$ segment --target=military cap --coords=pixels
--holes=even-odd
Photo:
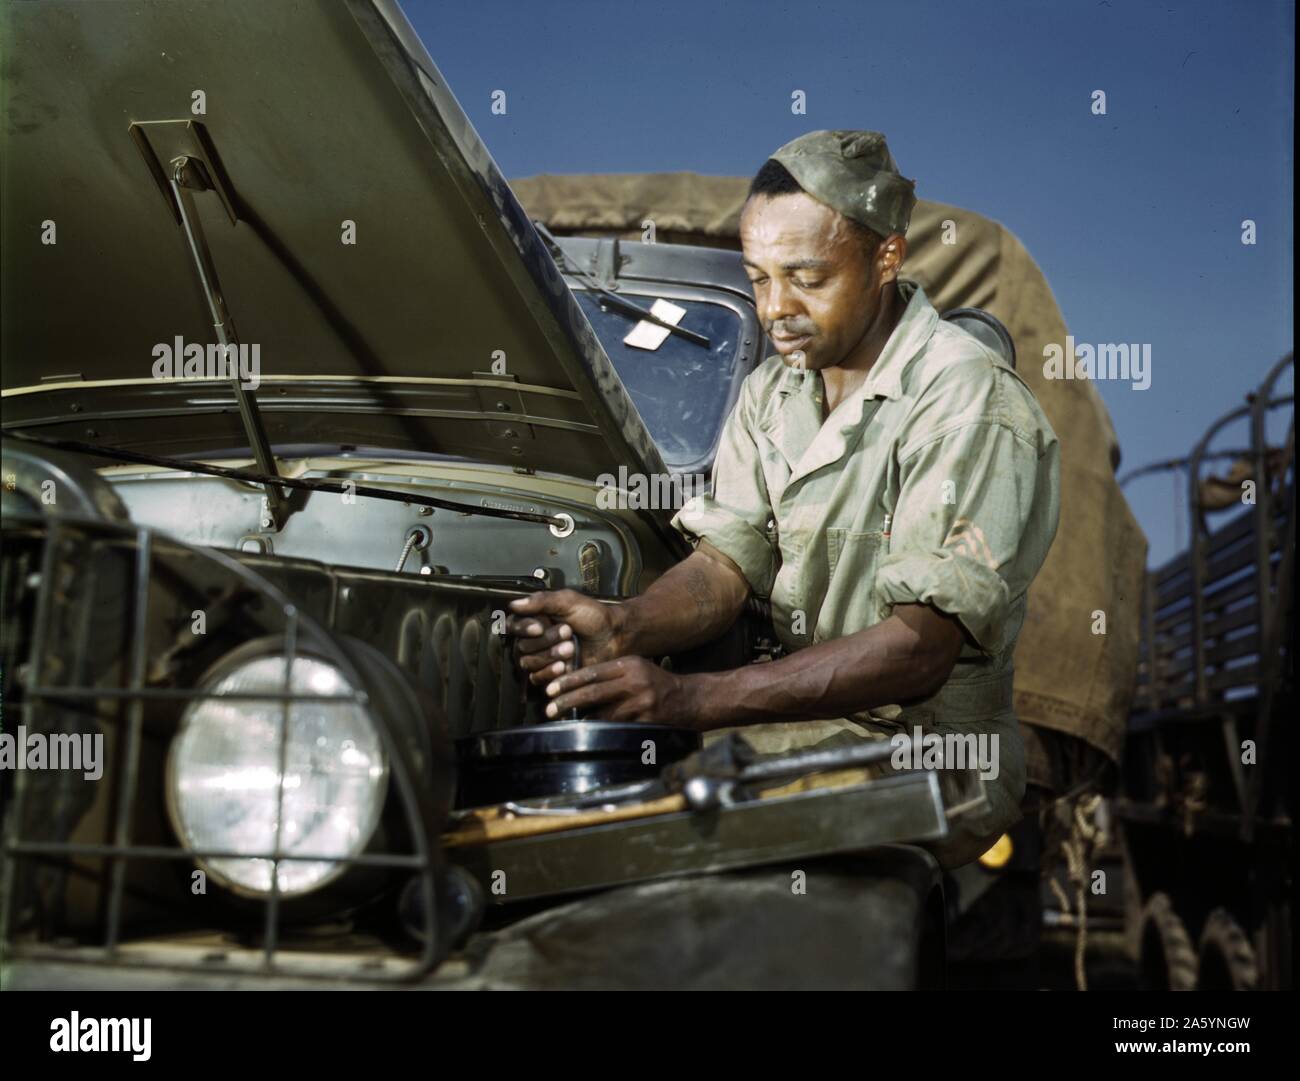
[[[916,201],[914,181],[901,175],[882,133],[873,131],[836,130],[808,132],[783,146],[770,156],[783,165],[809,195],[882,236],[905,233]]]

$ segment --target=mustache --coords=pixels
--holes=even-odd
[[[818,333],[818,326],[810,320],[806,319],[795,318],[786,320],[777,320],[765,325],[766,334],[789,338],[794,337],[812,336]]]

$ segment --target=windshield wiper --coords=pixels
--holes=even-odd
[[[579,278],[589,291],[601,297],[610,307],[661,327],[674,334],[705,348],[710,348],[711,343],[709,338],[699,333],[663,320],[651,311],[623,297],[601,285],[586,271],[570,262],[555,238],[544,224],[535,221],[534,225],[540,235],[547,244],[561,270]]]

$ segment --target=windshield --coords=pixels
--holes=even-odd
[[[635,316],[603,305],[600,296],[578,289],[576,295],[669,468],[680,471],[712,456],[725,415],[741,324],[737,312],[722,304],[671,297],[671,302],[687,311],[678,325],[702,334],[709,342],[708,347],[671,333],[655,351],[625,345],[624,339],[638,322]],[[649,309],[653,296],[620,289],[621,294]]]

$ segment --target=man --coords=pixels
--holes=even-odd
[[[940,858],[950,866],[974,858],[1018,817],[1024,786],[1024,747],[1011,703],[1012,656],[1025,611],[1026,593],[1054,538],[1059,510],[1059,458],[1056,437],[1028,387],[973,336],[941,320],[918,284],[900,278],[914,193],[878,132],[810,132],[779,149],[756,176],[740,222],[742,247],[759,314],[778,353],[750,374],[721,437],[711,494],[691,500],[672,521],[696,549],[639,597],[611,607],[569,590],[536,594],[512,603],[522,665],[550,697],[548,717],[576,707],[613,720],[655,721],[713,732],[738,726],[758,750],[768,752],[914,731],[984,734],[996,741],[997,776],[987,781],[991,813],[944,844]],[[731,626],[751,592],[770,599],[775,629],[790,656],[728,672],[677,676],[646,659],[709,641]],[[575,634],[582,645],[582,668],[568,673]]]

